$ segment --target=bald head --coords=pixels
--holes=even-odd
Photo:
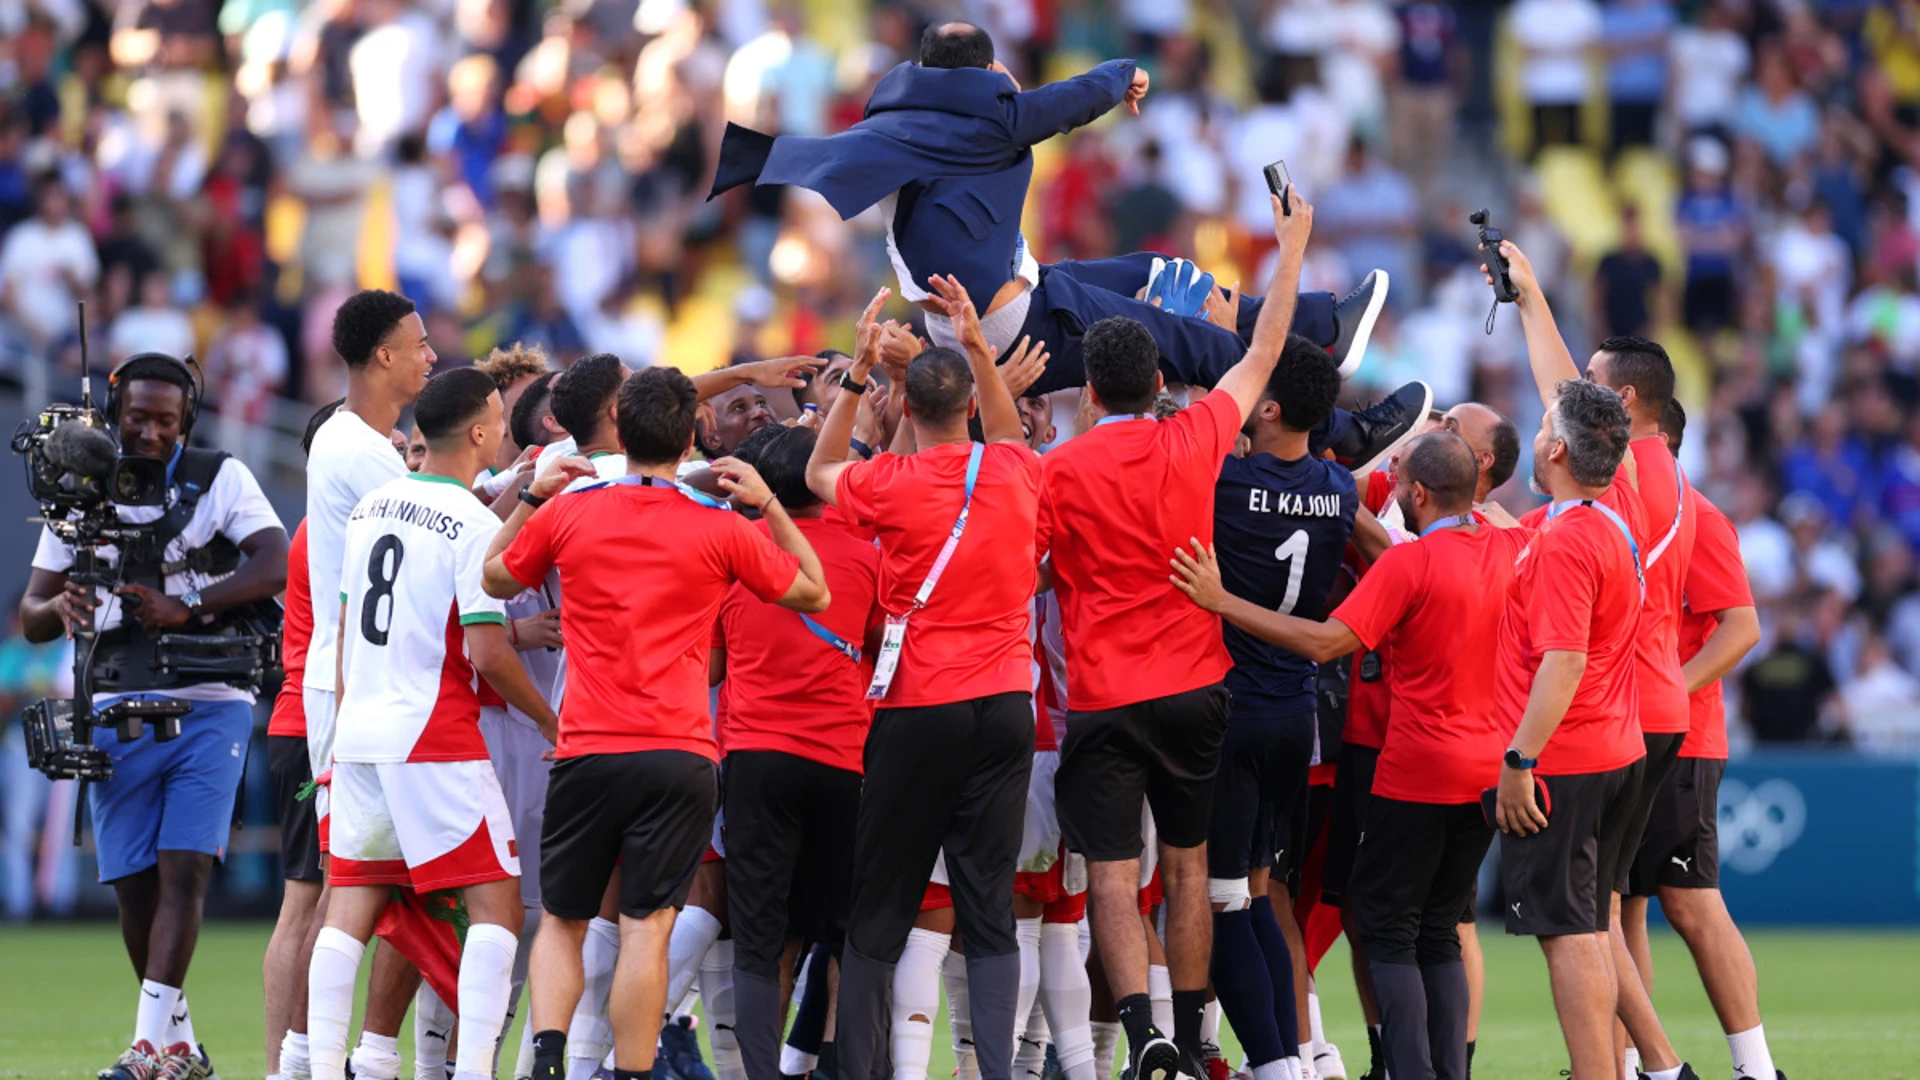
[[[919,63],[922,67],[951,69],[964,68],[989,68],[994,64],[995,58],[993,43],[987,33],[977,26],[963,22],[950,22],[931,26],[924,32],[920,47]]]
[[[1475,494],[1476,502],[1505,483],[1515,472],[1520,452],[1520,440],[1515,426],[1495,409],[1477,402],[1465,402],[1447,411],[1442,429],[1463,438],[1474,455],[1479,481]]]

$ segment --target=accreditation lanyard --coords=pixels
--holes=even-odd
[[[1445,518],[1432,523],[1420,532],[1419,538],[1423,539],[1431,533],[1447,528],[1468,526],[1474,524],[1473,514],[1470,512]]]
[[[909,618],[912,613],[923,608],[950,561],[964,532],[969,519],[971,499],[974,492],[984,449],[982,443],[972,443],[967,466],[963,505],[946,541],[930,571],[915,595],[912,606],[907,613],[897,616],[887,616],[873,677],[866,694],[868,700],[883,699],[888,692],[899,661]]]
[[[1634,539],[1628,526],[1615,510],[1603,503],[1589,499],[1565,500],[1555,504],[1548,511],[1547,520],[1551,520],[1563,512],[1576,507],[1587,507],[1599,511],[1613,523],[1629,545],[1640,589],[1641,601],[1644,606],[1646,595],[1646,584],[1637,543]]]
[[[1148,413],[1138,413],[1136,414],[1123,414],[1107,416],[1096,422],[1095,427],[1103,426],[1113,423],[1138,420],[1156,420],[1155,415]]]
[[[861,649],[802,612],[799,617],[813,634],[857,664],[861,658]],[[732,511],[731,505],[677,480],[671,485],[687,498],[702,506],[723,511]],[[649,487],[666,485],[656,482],[652,477],[628,475],[606,482],[610,484]]]
[[[1651,569],[1676,538],[1681,528],[1687,497],[1687,487],[1686,480],[1677,460],[1675,465],[1678,487],[1676,510],[1673,521],[1661,541],[1651,550],[1646,560],[1647,569]]]

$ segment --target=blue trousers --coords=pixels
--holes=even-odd
[[[1107,259],[1058,262],[1041,266],[1041,281],[1032,293],[1030,310],[1020,333],[1045,342],[1050,355],[1047,369],[1030,393],[1046,393],[1086,384],[1082,341],[1086,328],[1108,317],[1123,316],[1142,322],[1160,349],[1162,369],[1169,381],[1210,388],[1244,356],[1265,297],[1248,297],[1240,302],[1236,332],[1217,327],[1203,318],[1178,315],[1133,298],[1145,285],[1156,253],[1142,252]],[[1302,293],[1297,298],[1291,331],[1320,345],[1332,345],[1338,334],[1332,293]]]

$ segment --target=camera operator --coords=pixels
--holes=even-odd
[[[92,667],[95,709],[132,697],[190,702],[176,737],[161,743],[151,727],[124,744],[111,729],[95,727],[92,743],[112,756],[113,777],[88,787],[100,880],[115,887],[125,943],[141,985],[133,1044],[102,1076],[108,1080],[144,1080],[160,1074],[170,1058],[186,1059],[167,1076],[209,1077],[213,1068],[194,1039],[183,984],[200,925],[202,905],[214,858],[224,851],[252,725],[253,692],[221,682],[194,682],[156,670],[156,638],[165,631],[208,632],[221,614],[274,598],[285,586],[288,536],[255,479],[241,462],[214,451],[185,449],[197,401],[190,369],[173,357],[142,353],[114,372],[107,416],[118,428],[122,455],[167,461],[167,507],[115,507],[121,522],[154,524],[128,554],[106,545],[97,553],[116,584],[109,589],[69,582],[76,551],[47,528],[41,537],[20,615],[29,641],[53,641],[90,611],[98,638]]]

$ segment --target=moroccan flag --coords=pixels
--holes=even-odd
[[[449,1008],[458,1014],[457,984],[461,952],[470,921],[468,910],[458,889],[450,889],[421,894],[408,887],[392,886],[389,900],[375,928],[375,933],[397,950],[420,970],[426,982]]]

